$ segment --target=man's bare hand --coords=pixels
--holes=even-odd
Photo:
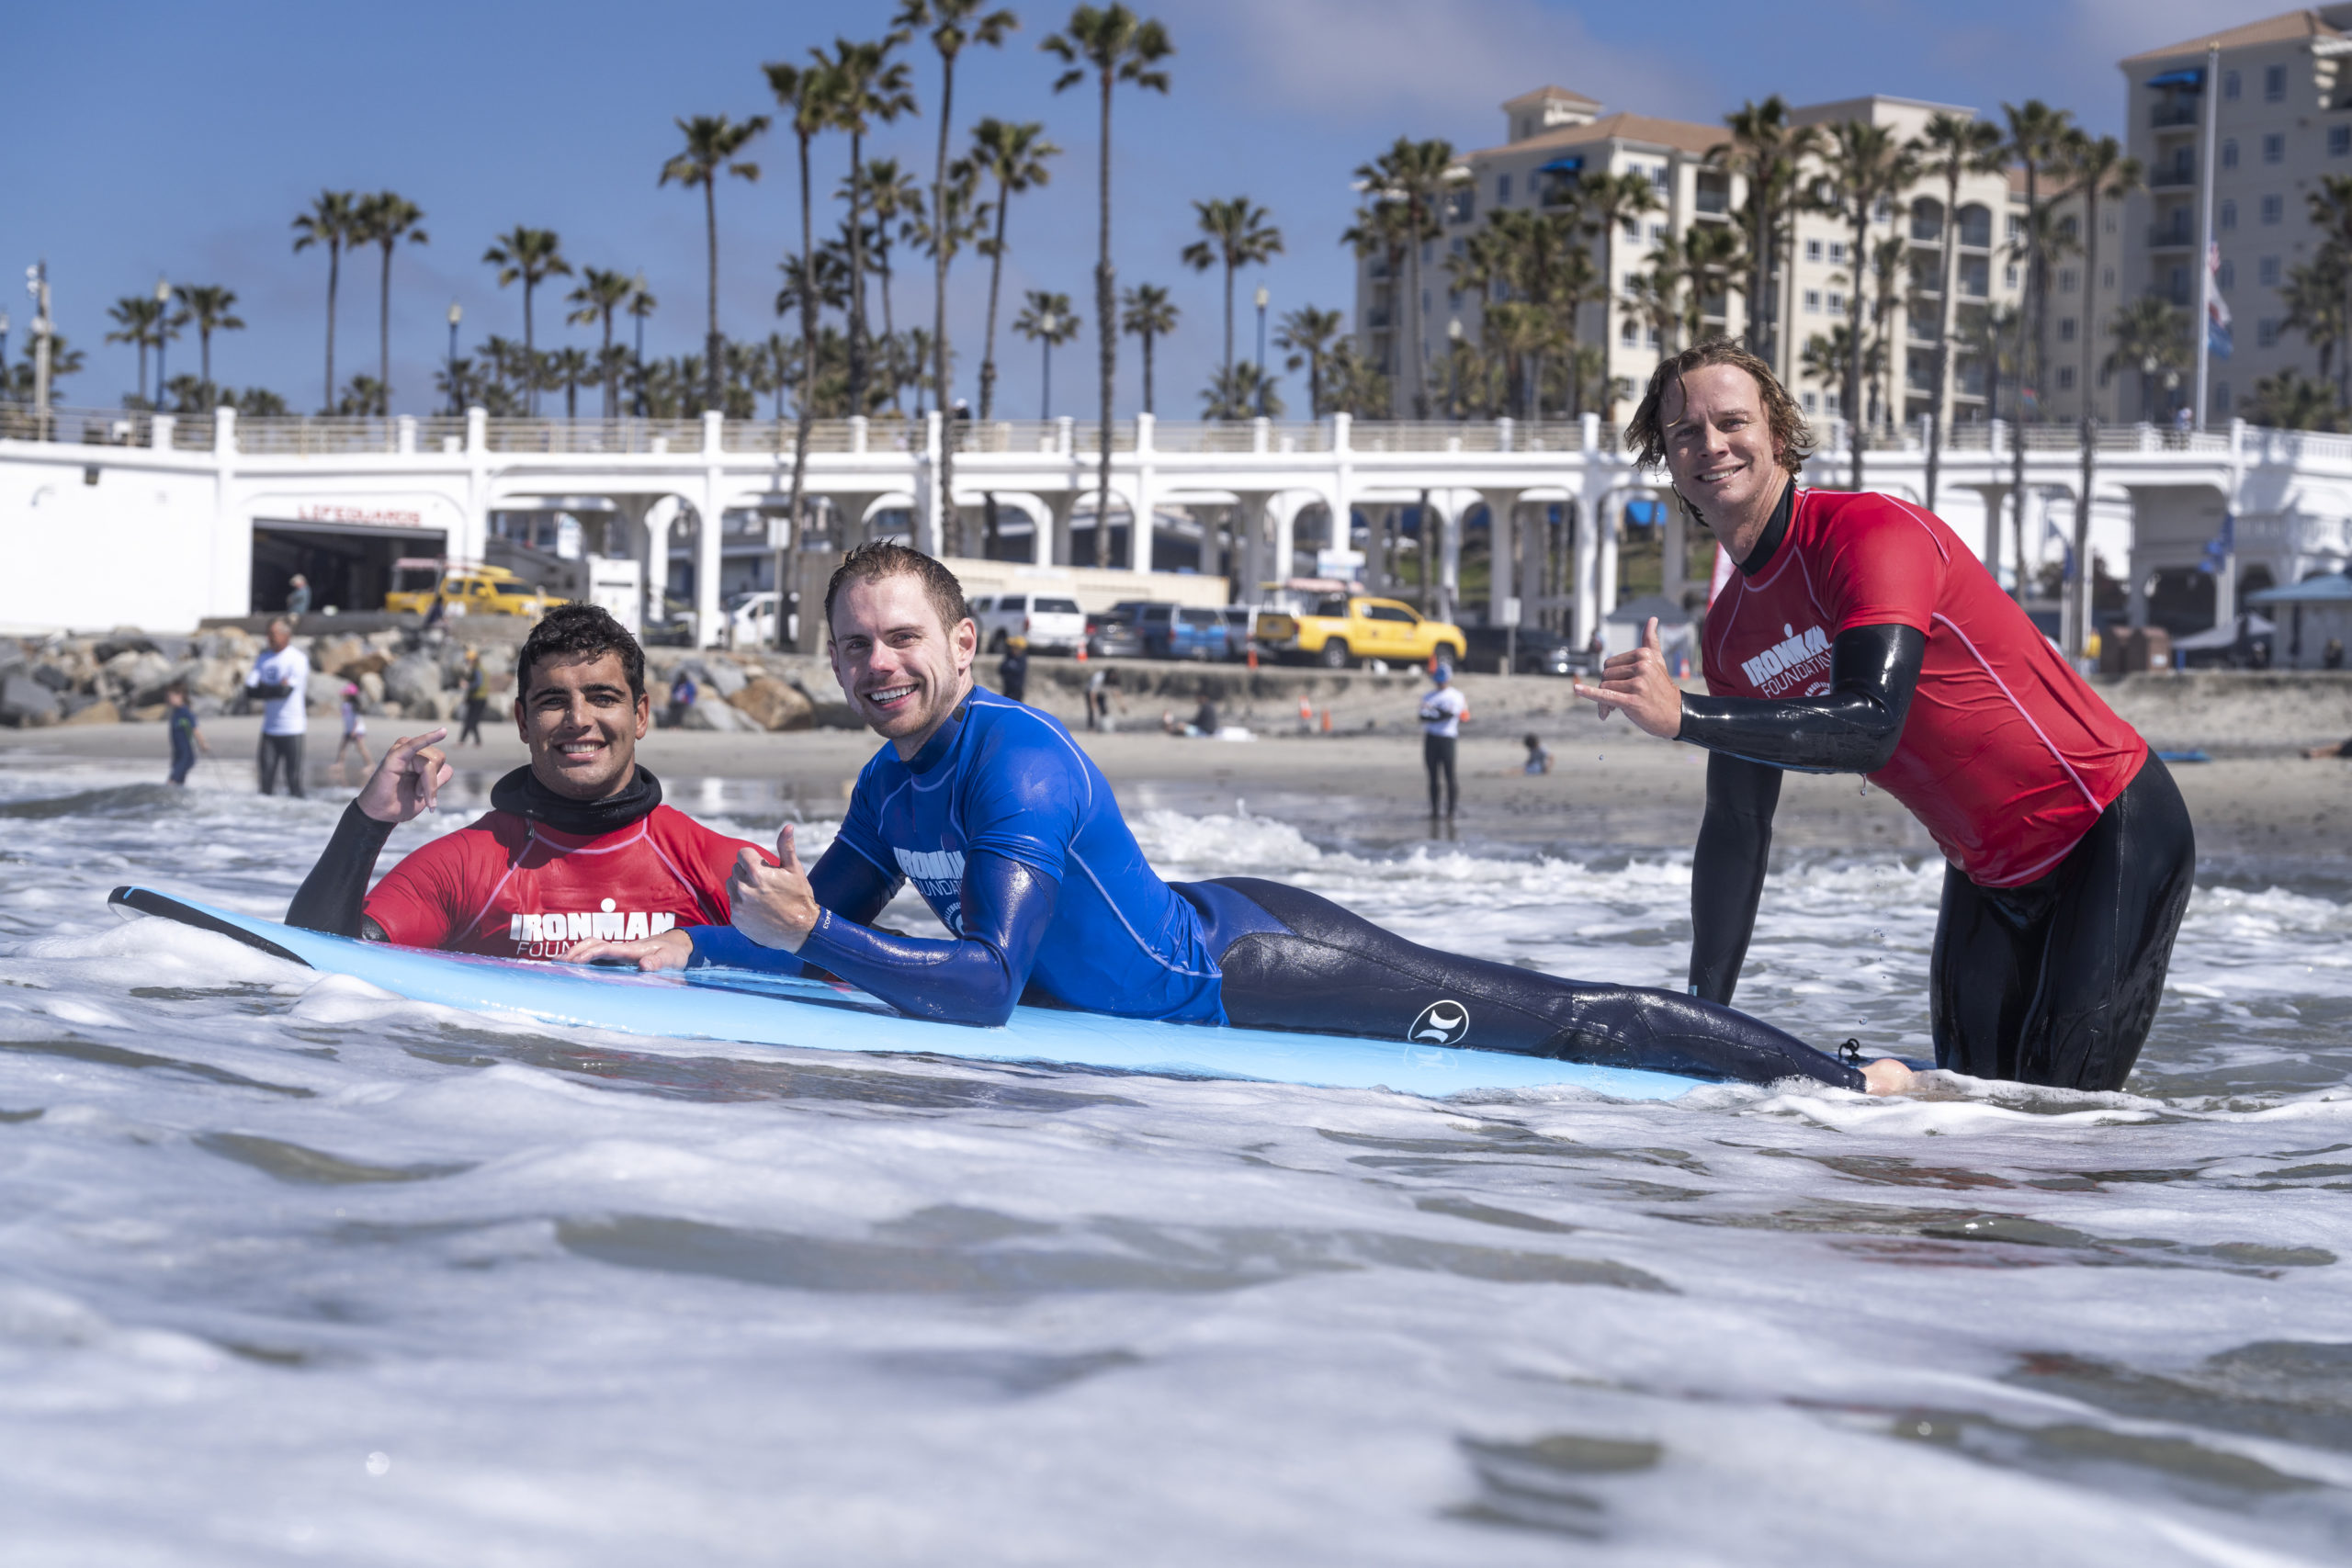
[[[797,953],[820,914],[806,872],[796,852],[793,826],[786,822],[780,830],[777,841],[778,865],[771,866],[753,850],[742,850],[728,885],[733,927],[762,946]]]
[[[693,955],[692,939],[684,930],[674,928],[657,936],[631,941],[592,940],[574,944],[565,953],[563,962],[578,964],[630,964],[646,972],[686,968]]]
[[[1899,1059],[1883,1057],[1861,1067],[1867,1092],[1875,1096],[1897,1095],[1911,1092],[1917,1086],[1917,1075]]]
[[[1668,739],[1678,737],[1681,725],[1681,690],[1668,671],[1656,617],[1647,621],[1642,646],[1611,658],[1603,666],[1600,686],[1589,686],[1579,682],[1574,684],[1575,695],[1596,701],[1601,719],[1622,709],[1633,723],[1646,733]]]
[[[361,789],[356,801],[364,814],[379,822],[402,823],[435,807],[438,791],[454,776],[454,770],[436,743],[447,737],[446,727],[417,736],[396,739]]]

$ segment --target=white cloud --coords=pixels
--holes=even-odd
[[[1418,119],[1455,125],[1472,106],[1490,109],[1504,98],[1550,82],[1586,94],[1613,109],[1712,119],[1721,113],[1713,72],[1672,67],[1667,51],[1632,52],[1595,41],[1575,17],[1529,0],[1197,0],[1186,14],[1193,26],[1206,20],[1219,36],[1210,49],[1246,74],[1242,85],[1261,105],[1403,124]]]

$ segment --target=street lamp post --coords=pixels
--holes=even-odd
[[[457,367],[458,331],[462,316],[461,305],[453,300],[446,313],[449,334],[447,375],[450,401],[450,413],[453,417],[463,416]]]
[[[1041,420],[1050,420],[1050,381],[1051,350],[1062,320],[1057,312],[1047,310],[1040,316],[1039,322],[1043,371],[1041,406]]]
[[[11,323],[9,316],[5,309],[0,309],[0,400],[8,400],[8,385],[6,347]]]
[[[36,315],[31,329],[34,340],[35,390],[34,399],[37,438],[47,439],[50,400],[51,339],[53,329],[51,314],[51,294],[44,260],[27,269],[28,290],[35,301]]]
[[[170,335],[169,307],[171,290],[166,277],[160,276],[153,293],[159,307],[155,326],[157,364],[154,403],[157,410],[164,408],[166,383],[165,369],[165,348]]]
[[[1447,333],[1449,343],[1448,364],[1448,407],[1449,418],[1460,420],[1460,367],[1458,349],[1464,338],[1463,324],[1458,317],[1449,320]]]
[[[1255,302],[1257,316],[1257,367],[1259,375],[1256,413],[1260,417],[1266,417],[1266,391],[1270,378],[1267,361],[1267,312],[1270,301],[1270,291],[1262,284],[1255,290]]]

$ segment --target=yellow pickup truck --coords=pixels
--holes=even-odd
[[[1405,604],[1390,599],[1331,595],[1318,601],[1311,613],[1261,612],[1254,626],[1257,639],[1283,657],[1310,660],[1328,668],[1344,668],[1361,660],[1377,659],[1391,662],[1424,662],[1438,654],[1457,664],[1463,657],[1466,640],[1458,626],[1426,618]]]
[[[446,603],[445,615],[520,615],[536,619],[566,600],[545,593],[536,585],[523,581],[506,568],[486,567],[453,569],[414,586],[405,582],[386,595],[385,609],[392,613],[427,614],[437,598]]]

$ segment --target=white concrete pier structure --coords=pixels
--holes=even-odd
[[[610,499],[605,553],[635,555],[660,584],[674,530],[690,531],[699,637],[719,637],[719,518],[732,511],[783,516],[791,482],[793,425],[771,421],[492,420],[478,409],[462,418],[248,421],[62,412],[37,431],[28,411],[0,410],[0,627],[188,626],[203,616],[250,614],[255,525],[413,534],[424,553],[481,558],[492,513],[570,496]],[[1663,496],[1663,476],[1636,469],[1597,420],[1549,424],[1367,423],[1340,415],[1317,423],[1159,423],[1147,415],[1114,426],[1113,523],[1182,504],[1235,508],[1233,579],[1241,585],[1289,574],[1319,547],[1350,547],[1329,520],[1424,503],[1442,528],[1432,571],[1439,609],[1532,625],[1546,613],[1579,640],[1614,606],[1616,543],[1627,502]],[[2352,439],[2234,426],[2196,437],[2141,425],[2103,429],[2098,435],[2093,547],[2132,586],[2137,619],[2143,588],[2158,571],[2196,570],[2232,516],[2235,547],[2219,560],[2222,614],[2241,590],[2342,567],[2352,553]],[[968,516],[988,498],[1030,516],[1035,565],[1069,564],[1072,515],[1091,516],[1097,471],[1092,426],[1062,420],[956,426],[956,508]],[[813,431],[806,483],[855,530],[896,508],[912,513],[919,545],[937,554],[956,536],[934,482],[945,427],[936,413],[922,421],[821,421]],[[1939,513],[2005,575],[2019,557],[2007,506],[2015,469],[2008,430],[1962,426],[1943,456]],[[2073,427],[2026,430],[2024,557],[2029,566],[2055,553],[2045,517],[2068,533],[2083,462]],[[1868,453],[1865,487],[1922,501],[1925,455],[1909,440]],[[1457,603],[1463,532],[1485,509],[1494,565],[1486,604]],[[1545,547],[1535,507],[1560,506],[1574,565],[1562,592],[1539,592]],[[1827,428],[1807,482],[1843,484],[1847,459]],[[1148,529],[1134,566],[1151,568]]]

